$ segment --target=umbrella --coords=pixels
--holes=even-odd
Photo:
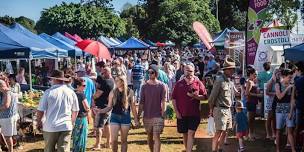
[[[161,47],[165,47],[167,45],[165,43],[157,42],[156,41],[156,46]]]
[[[76,46],[77,46],[84,51],[93,55],[97,57],[107,59],[111,59],[111,55],[108,49],[101,43],[97,41],[89,40],[84,40],[82,41],[77,43]]]

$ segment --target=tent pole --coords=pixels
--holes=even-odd
[[[74,58],[74,67],[75,67],[74,71],[78,70],[77,69],[77,62],[76,51],[75,49]]]
[[[30,91],[32,91],[32,76],[31,63],[31,59],[28,60],[29,64],[29,79]]]

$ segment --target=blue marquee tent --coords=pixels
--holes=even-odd
[[[37,35],[33,33],[21,25],[17,23],[16,23],[10,27],[13,30],[17,32],[21,33],[30,38],[40,43],[47,48],[57,51],[56,54],[58,53],[58,57],[67,57],[68,53],[67,50],[65,50],[54,45],[46,41]]]
[[[70,56],[75,56],[74,54],[76,50],[76,56],[82,56],[82,50],[75,46],[73,46],[64,41],[61,40],[51,36],[45,33],[43,33],[39,35],[41,38],[58,47],[62,49],[68,50],[69,57]]]
[[[41,43],[30,38],[5,26],[1,24],[0,25],[0,43],[3,44],[15,46],[20,47],[27,48],[29,49],[25,49],[11,50],[2,50],[0,53],[0,59],[27,59],[34,58],[32,59],[39,58],[53,58],[53,59],[57,58],[57,54],[55,49],[54,51],[54,48],[49,48]]]
[[[104,36],[100,36],[98,39],[98,41],[102,42],[107,48],[112,48],[119,44],[119,43],[114,42],[108,38]]]
[[[284,54],[283,54],[286,60],[295,61],[304,61],[304,43],[302,44],[300,44],[290,48],[284,50]]]
[[[122,50],[134,50],[149,49],[150,47],[151,46],[142,41],[137,39],[138,38],[132,37],[130,38],[124,42],[119,45],[115,46],[115,49]]]
[[[228,35],[229,32],[236,32],[240,31],[238,30],[233,27],[230,29],[226,28],[221,32],[215,35],[213,39],[213,40],[212,44],[213,42],[215,46],[221,46],[223,47],[225,43],[225,40]]]

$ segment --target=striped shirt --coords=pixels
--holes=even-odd
[[[133,81],[142,81],[144,77],[144,67],[140,64],[137,63],[137,65],[136,63],[132,69],[132,77]]]

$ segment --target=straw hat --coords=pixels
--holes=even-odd
[[[222,67],[223,70],[228,69],[235,69],[236,67],[234,60],[230,58],[226,58],[223,65],[223,69]]]
[[[51,76],[50,76],[47,78],[58,80],[67,82],[71,80],[69,78],[65,78],[64,76],[64,72],[63,72],[59,70],[54,70]]]

